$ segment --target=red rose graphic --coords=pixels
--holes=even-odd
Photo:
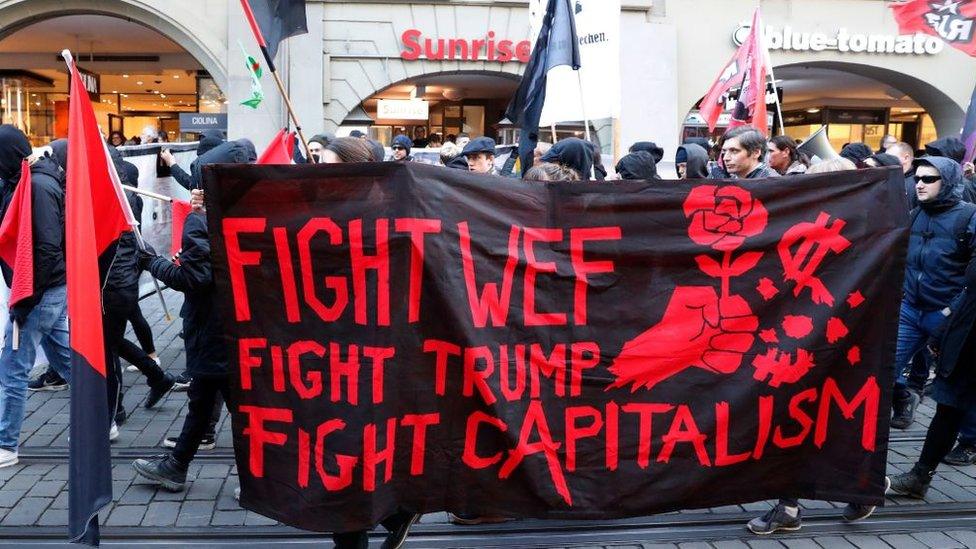
[[[708,246],[721,251],[731,251],[740,247],[747,237],[761,234],[767,225],[768,215],[762,203],[743,188],[733,185],[719,187],[711,185],[702,185],[692,189],[685,201],[683,206],[686,217],[690,218],[689,237],[698,244]]]

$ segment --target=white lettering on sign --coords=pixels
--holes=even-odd
[[[191,118],[191,123],[194,125],[204,126],[205,125],[219,125],[219,119],[214,116],[195,116]]]
[[[423,120],[429,119],[429,105],[428,101],[422,100],[389,100],[379,99],[377,106],[377,119]]]
[[[79,72],[80,78],[87,92],[93,94],[99,94],[98,86],[97,78],[93,75],[86,73]]]
[[[804,52],[809,51],[818,52],[830,50],[846,53],[864,53],[902,55],[935,55],[941,53],[945,43],[937,38],[920,34],[910,35],[894,35],[849,33],[846,28],[842,28],[832,35],[819,32],[798,32],[787,26],[780,29],[773,26],[767,26],[764,35],[766,45],[769,50],[794,51]],[[733,34],[733,41],[737,46],[742,44],[750,32],[750,26],[744,23]]]

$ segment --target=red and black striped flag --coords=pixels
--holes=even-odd
[[[71,541],[95,545],[99,544],[98,511],[110,503],[112,495],[110,450],[108,437],[111,419],[107,404],[106,369],[107,365],[103,339],[99,266],[98,257],[112,248],[112,244],[135,223],[100,131],[88,96],[70,55],[64,52],[71,74],[69,109],[68,153],[65,200],[67,300],[70,334],[72,380],[71,389],[69,484],[69,533]]]
[[[24,299],[32,297],[34,293],[33,272],[32,188],[30,168],[26,159],[22,165],[20,178],[12,197],[10,205],[0,224],[0,259],[14,272],[8,304],[11,309],[18,303]]]

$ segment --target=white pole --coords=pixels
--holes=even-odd
[[[760,28],[758,31],[760,34],[760,40],[762,45],[764,60],[769,68],[770,80],[772,81],[776,110],[779,123],[780,135],[785,135],[785,127],[783,121],[781,105],[776,87],[776,80],[772,61],[766,44],[764,28],[761,17],[759,18]],[[763,84],[763,94],[765,95],[765,81]],[[765,96],[763,99],[765,101]]]
[[[581,102],[581,112],[583,116],[584,129],[584,133],[586,141],[591,142],[591,134],[589,126],[589,121],[586,114],[584,91],[582,78],[579,70],[577,69],[573,71],[576,72]],[[591,161],[591,168],[590,179],[595,181],[595,167]]]

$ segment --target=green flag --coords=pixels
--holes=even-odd
[[[253,57],[249,55],[244,48],[243,44],[239,43],[244,55],[246,65],[251,78],[251,96],[246,100],[241,102],[241,105],[249,107],[253,109],[257,109],[258,105],[263,101],[264,97],[263,89],[260,80],[263,74],[263,70],[260,63]]]

